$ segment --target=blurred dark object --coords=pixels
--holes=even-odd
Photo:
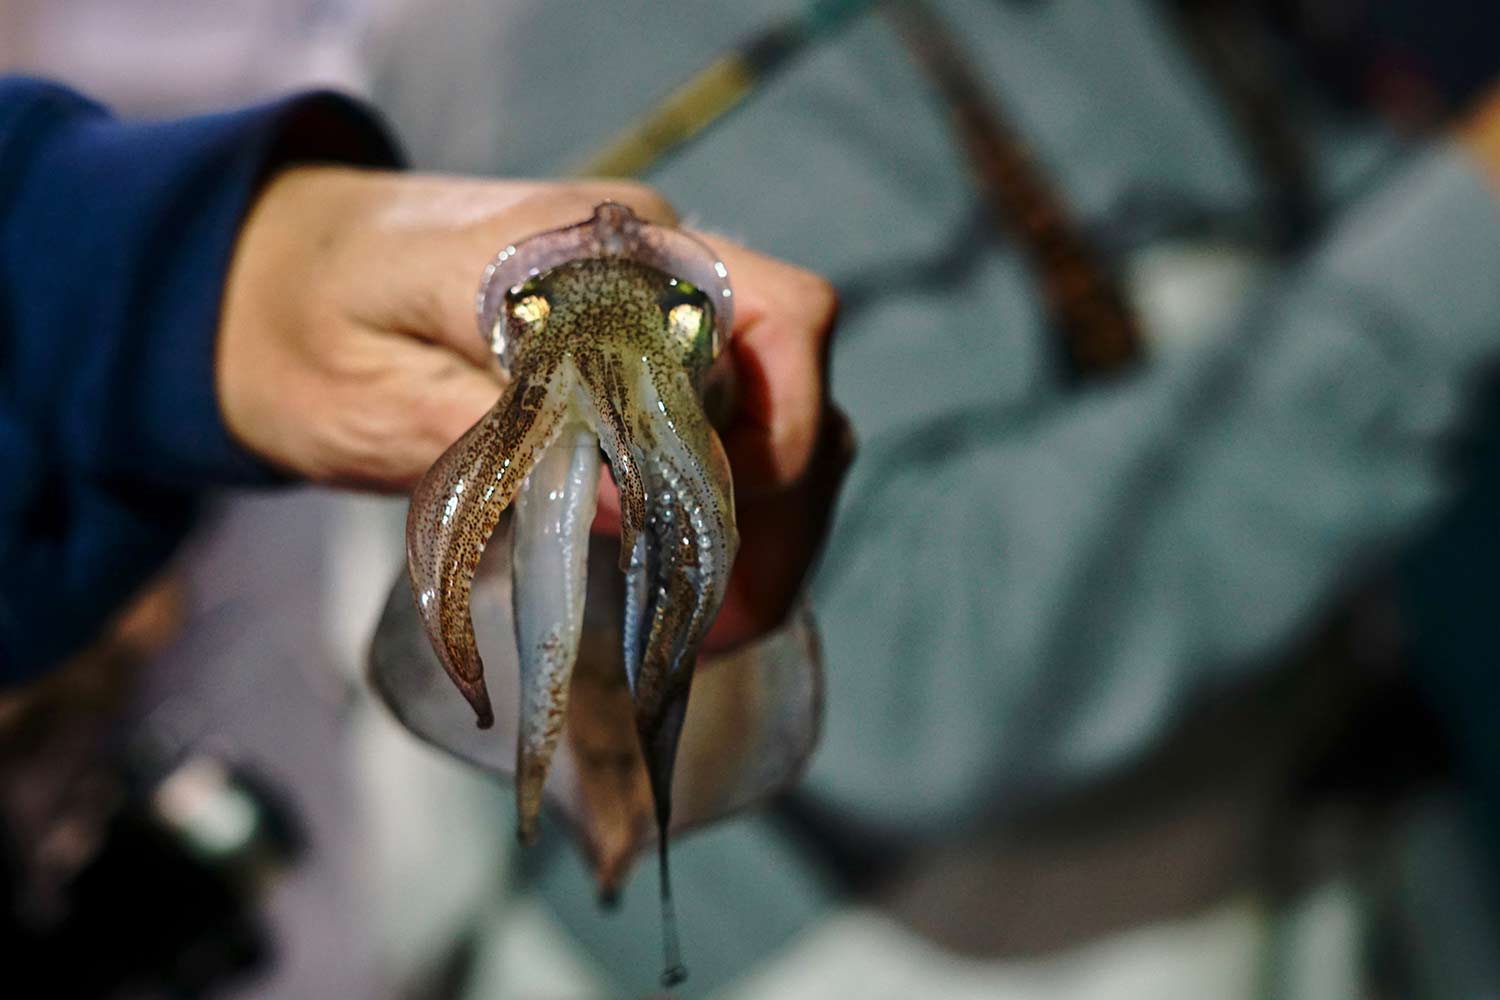
[[[145,726],[126,725],[145,661],[172,641],[180,629],[184,601],[177,581],[169,577],[148,588],[99,641],[41,682],[0,697],[0,939],[6,943],[5,992],[22,983],[31,989],[22,995],[73,998],[204,996],[258,968],[269,954],[255,906],[270,878],[298,856],[302,840],[288,808],[265,782],[229,761],[227,754],[176,734],[202,731],[174,705],[159,709]]]
[[[1069,209],[1025,141],[1011,123],[943,19],[923,0],[894,0],[882,8],[946,107],[956,145],[963,150],[974,186],[996,231],[1009,235],[1025,251],[1057,335],[1062,374],[1070,383],[1124,371],[1143,359],[1144,339],[1139,323],[1113,273],[1076,224]]]
[[[1500,5],[1459,0],[1268,0],[1263,4],[1275,23],[1304,58],[1307,71],[1349,104],[1376,107],[1401,122],[1414,126],[1431,125],[1475,98],[1488,82],[1500,75]]]
[[[1495,867],[1500,870],[1500,725],[1500,674],[1495,667],[1500,654],[1500,376],[1491,377],[1485,397],[1485,416],[1476,433],[1460,445],[1457,467],[1471,471],[1467,488],[1430,534],[1405,562],[1402,575],[1403,612],[1411,637],[1414,681],[1443,721],[1451,742],[1459,777],[1471,793],[1470,805]],[[1500,900],[1500,884],[1490,886]]]
[[[1316,179],[1307,144],[1289,110],[1294,103],[1287,78],[1288,62],[1264,21],[1245,0],[1175,0],[1176,14],[1185,42],[1194,53],[1202,71],[1215,90],[1250,160],[1257,166],[1266,196],[1265,219],[1269,248],[1282,253],[1296,252],[1312,234],[1317,222]]]
[[[263,966],[270,953],[255,904],[269,878],[291,862],[302,842],[289,813],[273,790],[250,774],[204,752],[171,754],[155,748],[136,752],[124,767],[88,775],[71,798],[69,815],[58,819],[41,851],[49,878],[29,879],[21,846],[0,829],[5,858],[0,936],[16,945],[5,974],[14,982],[34,984],[48,997],[202,997]]]

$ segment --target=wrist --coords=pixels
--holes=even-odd
[[[298,166],[283,171],[266,183],[247,215],[235,245],[224,294],[215,362],[215,382],[221,415],[231,438],[246,451],[282,470],[305,476],[315,473],[316,455],[302,454],[298,444],[309,439],[295,425],[309,418],[305,406],[289,404],[311,402],[305,342],[311,330],[323,337],[335,336],[339,328],[339,287],[347,282],[341,262],[347,255],[348,231],[368,194],[364,171],[338,167]]]

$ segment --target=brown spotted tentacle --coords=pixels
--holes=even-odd
[[[699,648],[723,600],[738,543],[729,466],[720,441],[707,421],[692,381],[685,370],[655,367],[644,359],[633,375],[638,404],[631,410],[629,450],[642,477],[645,500],[644,523],[627,556],[626,595],[622,633],[623,658],[635,706],[635,723],[652,793],[657,831],[664,942],[664,985],[673,985],[687,974],[680,962],[670,878],[668,838],[672,817],[672,787],[677,753]]]
[[[475,711],[479,727],[488,728],[494,720],[470,613],[470,589],[481,555],[503,512],[557,431],[568,400],[568,380],[560,365],[515,378],[489,413],[452,445],[424,476],[413,493],[407,524],[408,569],[420,616],[443,667]]]
[[[707,422],[692,387],[683,372],[653,372],[647,367],[636,374],[641,406],[635,412],[633,440],[651,445],[636,448],[645,486],[646,518],[627,571],[627,598],[622,635],[626,670],[634,697],[636,722],[656,802],[659,824],[669,822],[673,766],[698,650],[723,600],[738,543],[729,466],[718,437]]]

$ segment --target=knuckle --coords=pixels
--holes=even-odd
[[[806,271],[806,286],[805,293],[810,301],[824,315],[831,318],[838,308],[838,294],[833,284],[824,277]]]
[[[346,386],[329,393],[330,405],[328,418],[319,425],[316,446],[318,473],[314,478],[331,483],[378,486],[398,481],[409,471],[413,460],[412,438],[416,436],[411,415],[383,385],[368,384],[357,386]]]
[[[798,310],[812,322],[820,336],[826,337],[834,324],[839,310],[839,298],[836,288],[825,278],[813,272],[795,268],[788,280],[788,287],[797,304]]]
[[[794,294],[795,309],[802,318],[809,334],[808,347],[813,352],[822,377],[826,379],[830,353],[839,313],[839,299],[835,287],[824,278],[811,272],[800,272]]]
[[[385,408],[365,407],[346,411],[344,421],[333,430],[333,450],[340,456],[338,463],[351,470],[371,472],[382,468],[393,451],[392,444],[399,440],[400,424]]]

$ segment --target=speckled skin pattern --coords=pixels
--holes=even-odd
[[[444,668],[474,709],[482,728],[494,723],[469,609],[470,587],[486,542],[531,471],[567,426],[575,440],[580,424],[594,433],[619,489],[621,510],[621,568],[627,576],[622,658],[659,824],[668,819],[673,762],[698,649],[720,606],[738,542],[728,462],[699,400],[714,354],[712,303],[701,291],[621,251],[560,263],[509,290],[503,306],[510,382],[494,408],[440,458],[414,491],[407,522],[408,566],[420,616]],[[516,773],[521,835],[533,834],[549,762],[567,715],[571,661],[522,690],[522,721]],[[577,655],[577,637],[556,647],[565,658]]]

